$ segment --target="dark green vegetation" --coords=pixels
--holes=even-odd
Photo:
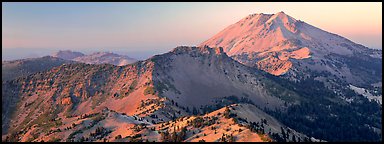
[[[195,115],[202,114],[206,114],[214,111],[219,109],[230,105],[233,104],[243,103],[254,104],[251,100],[247,98],[247,96],[243,94],[245,96],[243,96],[239,99],[238,97],[233,95],[227,96],[220,98],[218,98],[214,100],[214,104],[208,105],[200,106],[200,108],[192,107],[192,111],[189,110],[189,108],[185,111],[187,112],[191,112],[191,114]]]
[[[161,133],[161,138],[163,141],[164,142],[182,142],[184,139],[185,141],[187,129],[185,127],[183,128],[182,128],[180,132],[175,132],[169,133],[166,129],[166,131]]]
[[[371,57],[362,55],[350,57],[341,55],[333,54],[329,56],[331,57],[329,58],[336,59],[350,68],[352,74],[356,76],[360,76],[364,77],[361,80],[368,84],[375,83],[380,79],[377,78],[382,78],[382,59],[372,58]]]
[[[144,95],[148,95],[149,94],[154,95],[155,93],[155,91],[153,87],[147,87],[144,91]]]
[[[375,102],[371,102],[366,98],[351,91],[348,91],[348,94],[353,95],[354,100],[350,103],[348,103],[341,99],[335,94],[329,90],[320,82],[311,77],[296,83],[293,83],[275,76],[268,76],[275,81],[298,93],[303,99],[300,104],[290,106],[286,112],[270,110],[267,110],[267,112],[286,125],[300,132],[316,138],[328,141],[381,141],[382,106]],[[375,132],[374,129],[379,129],[379,133]]]

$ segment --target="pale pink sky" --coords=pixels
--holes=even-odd
[[[99,50],[122,49],[126,51],[148,51],[165,52],[179,45],[197,45],[209,38],[223,29],[252,13],[276,13],[282,11],[295,18],[327,31],[340,35],[360,44],[373,48],[382,48],[382,3],[377,2],[357,3],[308,3],[294,2],[290,3],[270,2],[230,3],[2,3],[2,47],[10,49],[25,48],[39,48],[84,50],[95,49]]]

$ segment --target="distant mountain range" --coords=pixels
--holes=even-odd
[[[124,55],[120,55],[110,52],[96,52],[89,55],[85,55],[85,54],[79,52],[75,52],[67,50],[68,51],[59,51],[51,56],[61,58],[67,60],[71,60],[89,64],[105,64],[105,63],[114,65],[121,66],[136,62],[137,60]]]

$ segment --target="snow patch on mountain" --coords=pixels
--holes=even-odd
[[[372,94],[367,90],[366,89],[357,87],[353,85],[349,85],[349,88],[357,93],[362,95],[367,98],[371,101],[373,100],[379,103],[380,104],[382,104],[382,95],[380,95],[376,96]]]
[[[382,54],[380,53],[376,53],[369,55],[374,58],[378,58],[382,59]]]

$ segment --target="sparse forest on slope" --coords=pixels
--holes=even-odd
[[[278,87],[283,94],[288,94],[295,97],[296,94],[265,78],[265,73],[256,74],[252,73],[251,68],[244,66],[230,58],[219,48],[199,47],[179,47],[166,54],[155,56],[145,61],[140,61],[133,64],[121,67],[110,65],[68,64],[53,68],[49,71],[37,73],[26,77],[22,77],[15,80],[3,83],[3,96],[8,98],[9,103],[3,106],[3,120],[10,125],[3,125],[3,134],[9,134],[3,136],[3,140],[22,141],[29,139],[36,141],[46,140],[53,136],[51,131],[60,128],[61,134],[57,135],[62,140],[79,141],[80,137],[71,137],[78,134],[66,135],[69,131],[76,132],[71,127],[74,118],[99,112],[106,108],[122,115],[132,116],[152,124],[162,123],[174,120],[180,117],[208,113],[234,103],[249,103],[258,107],[274,109],[279,108],[284,109],[282,95],[271,96],[274,92],[266,87]],[[188,59],[190,65],[202,68],[200,73],[193,72],[187,73],[177,72],[185,68],[180,62]],[[198,95],[203,93],[196,93],[197,89],[204,91],[217,90],[226,86],[232,93],[216,91],[204,94],[206,101],[202,102]],[[215,73],[216,77],[207,77],[212,74],[200,75],[203,73]],[[298,133],[297,137],[305,138],[306,136]],[[294,99],[287,103],[296,104]],[[89,129],[95,126],[92,121]],[[238,87],[243,83],[249,84],[244,86]],[[286,128],[283,124],[278,126]],[[76,121],[73,127],[78,124]],[[103,137],[108,136],[107,132]],[[278,131],[273,131],[278,135]]]

